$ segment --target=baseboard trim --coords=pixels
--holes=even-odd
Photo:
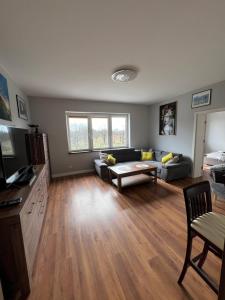
[[[85,169],[87,170],[82,170],[69,172],[61,173],[52,174],[52,178],[55,178],[68,176],[75,175],[83,174],[92,173],[94,172],[94,169]]]

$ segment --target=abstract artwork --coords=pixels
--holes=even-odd
[[[172,102],[174,103],[171,103],[163,105],[160,106],[160,111],[159,130],[159,134],[162,135],[175,135],[176,133],[176,102]]]
[[[0,75],[0,119],[7,120],[7,121],[11,121],[12,120],[11,115],[10,103],[9,98],[8,87],[6,78],[1,74]]]

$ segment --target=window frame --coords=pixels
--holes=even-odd
[[[110,144],[111,148],[109,149],[126,148],[130,147],[130,133],[129,118],[129,114],[111,114],[110,117],[110,127],[111,125],[110,131],[111,129],[110,134]],[[113,147],[112,142],[112,132],[113,134],[112,127],[112,118],[115,117],[123,117],[126,116],[125,128],[126,136],[125,135],[126,142],[126,146],[118,147]]]
[[[108,137],[108,145],[110,145],[109,134],[109,119],[105,116],[91,116],[90,119],[90,132],[89,136],[90,135],[89,139],[91,140],[91,148],[93,151],[98,150],[104,150],[110,148],[108,147],[98,148],[94,148],[93,145],[93,136],[92,121],[93,118],[98,118],[107,119],[107,123]]]
[[[67,134],[68,150],[70,154],[77,153],[88,152],[92,152],[110,149],[129,148],[130,146],[130,114],[128,113],[93,113],[77,112],[73,112],[67,111],[65,112],[66,116],[66,128]],[[70,135],[69,118],[87,118],[88,120],[88,139],[89,149],[72,150],[71,148]],[[109,146],[105,148],[93,148],[93,139],[92,122],[92,118],[107,118],[108,120],[108,144]],[[126,134],[125,138],[126,140],[126,144],[125,146],[117,147],[113,147],[112,142],[112,118],[115,117],[125,117],[126,121],[125,124],[126,124],[125,128]]]
[[[88,152],[90,148],[89,130],[89,119],[85,116],[71,116],[66,118],[67,135],[68,146],[69,152]],[[88,123],[87,122],[88,126],[88,147],[87,149],[71,150],[71,146],[70,133],[69,118],[73,118],[71,117],[78,118],[83,118],[87,119]]]

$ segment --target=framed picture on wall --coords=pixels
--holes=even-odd
[[[22,98],[18,95],[16,95],[17,101],[18,114],[19,118],[26,120],[28,120],[28,116],[27,111],[26,104],[23,98]]]
[[[210,88],[209,90],[203,91],[192,95],[192,108],[196,108],[198,107],[210,105],[211,101],[211,91],[212,91]]]
[[[0,76],[0,119],[7,120],[7,121],[11,121],[12,120],[11,113],[10,103],[8,89],[7,80],[1,73]]]
[[[162,105],[161,104],[160,109],[159,128],[159,135],[176,135],[176,117],[177,111],[176,113],[177,107],[177,103],[175,102],[173,102],[168,104]]]

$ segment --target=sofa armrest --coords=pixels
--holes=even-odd
[[[187,167],[190,168],[190,163],[187,161],[180,161],[182,162],[167,164],[169,165],[162,165],[163,168],[170,169],[183,167]]]
[[[97,173],[102,179],[107,181],[109,178],[108,165],[100,160],[101,159],[96,159],[94,162],[95,169]]]
[[[102,167],[108,167],[108,165],[104,162],[101,161],[103,160],[97,159],[94,161],[96,163],[94,164],[101,168]]]

